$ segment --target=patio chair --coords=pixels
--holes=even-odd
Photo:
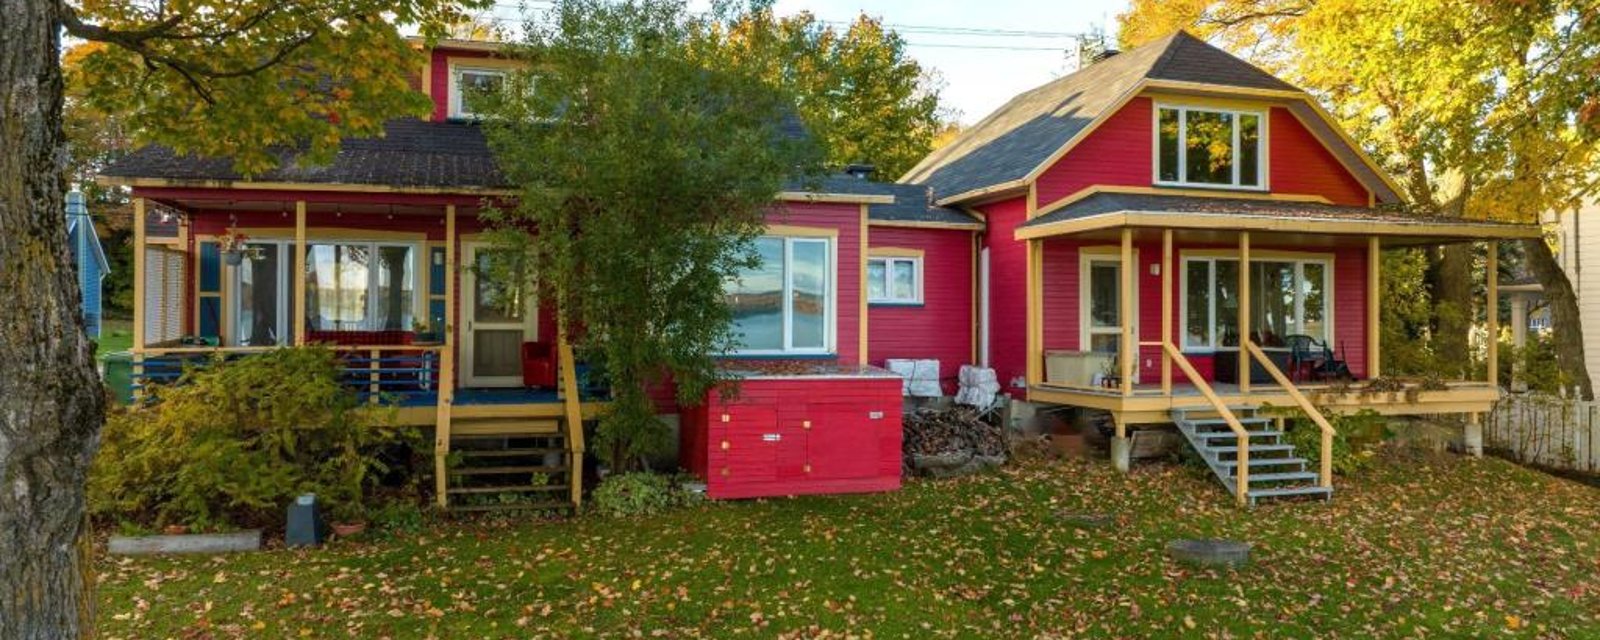
[[[1308,335],[1300,334],[1293,334],[1284,337],[1284,345],[1290,349],[1290,369],[1289,373],[1291,380],[1297,382],[1301,381],[1308,375],[1319,375],[1332,358],[1332,354],[1325,344]]]

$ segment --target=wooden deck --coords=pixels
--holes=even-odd
[[[1363,382],[1340,385],[1307,382],[1294,385],[1318,406],[1333,412],[1352,412],[1368,409],[1384,415],[1420,415],[1488,412],[1501,395],[1497,386],[1487,382],[1449,382],[1446,389],[1422,390],[1417,385],[1403,391],[1383,392],[1362,391]],[[1119,389],[1080,387],[1045,383],[1033,385],[1028,391],[1028,399],[1033,402],[1107,410],[1131,424],[1172,423],[1171,413],[1174,409],[1205,410],[1211,407],[1198,388],[1190,384],[1174,382],[1170,395],[1162,392],[1159,384],[1134,384],[1131,395],[1124,396]],[[1295,404],[1289,393],[1275,384],[1253,384],[1247,394],[1235,383],[1211,383],[1213,389],[1228,405],[1247,406],[1265,405],[1291,407]]]

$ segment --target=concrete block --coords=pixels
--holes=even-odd
[[[136,537],[122,536],[111,536],[108,545],[108,552],[114,555],[140,555],[169,553],[180,554],[212,554],[260,550],[261,543],[261,530],[247,530],[233,533],[170,535],[160,535]]]
[[[1129,473],[1131,466],[1132,440],[1127,437],[1117,437],[1113,436],[1111,440],[1111,457],[1114,468],[1118,471],[1124,473]]]

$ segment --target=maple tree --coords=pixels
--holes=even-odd
[[[1532,0],[1524,2],[1473,2],[1458,0],[1138,0],[1120,18],[1122,43],[1129,47],[1184,27],[1282,75],[1321,98],[1345,127],[1397,177],[1411,205],[1428,213],[1535,223],[1543,212],[1570,209],[1598,188],[1594,163],[1600,155],[1600,8],[1594,0]],[[1592,398],[1575,295],[1547,240],[1519,242],[1528,269],[1539,280],[1552,311],[1557,363],[1585,398]],[[1473,251],[1469,245],[1452,245],[1432,253],[1436,352],[1465,353],[1471,306]]]
[[[9,302],[0,311],[0,475],[0,603],[0,628],[9,639],[82,637],[92,632],[92,608],[79,540],[85,535],[84,480],[104,418],[105,396],[82,325],[80,297],[66,243],[62,202],[69,183],[64,164],[69,155],[64,113],[63,35],[100,44],[72,60],[86,86],[75,87],[74,101],[102,113],[114,113],[126,130],[181,151],[231,158],[245,175],[275,165],[286,149],[305,148],[309,162],[330,158],[343,136],[378,136],[386,119],[426,113],[427,99],[411,90],[409,76],[420,56],[401,35],[398,24],[414,25],[424,36],[437,37],[468,8],[487,5],[490,0],[188,0],[181,2],[87,2],[0,0],[0,181],[0,290]]]

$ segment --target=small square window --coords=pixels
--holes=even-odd
[[[451,117],[468,118],[475,116],[470,107],[475,97],[500,91],[505,84],[506,76],[505,71],[494,69],[468,68],[457,67],[454,72],[450,89]]]
[[[868,260],[868,298],[870,303],[887,304],[918,304],[922,302],[922,259],[914,257],[873,257]]]

